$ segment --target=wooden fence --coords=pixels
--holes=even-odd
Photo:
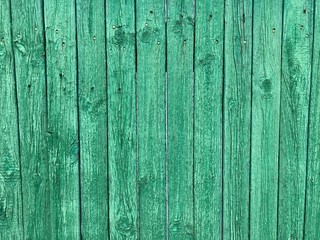
[[[320,1],[314,0],[76,0],[0,0],[0,240],[15,240],[142,239],[147,240],[186,239],[316,240],[320,238]]]

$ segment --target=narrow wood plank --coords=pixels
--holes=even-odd
[[[143,0],[137,2],[136,10],[137,38],[137,67],[138,123],[138,132],[139,172],[139,208],[140,230],[140,239],[165,239],[166,235],[166,100],[165,55],[165,10],[164,1],[160,0]]]
[[[0,239],[17,240],[24,239],[23,232],[22,203],[21,180],[19,154],[19,141],[18,120],[15,83],[14,61],[12,47],[10,7],[10,2],[1,0],[0,3],[0,107],[1,111],[0,126],[1,131],[0,144]]]
[[[303,232],[304,218],[306,173],[307,135],[307,130],[309,99],[310,77],[311,66],[312,28],[313,13],[312,15],[313,1],[295,0],[289,0],[284,2],[283,28],[282,71],[281,94],[280,145],[279,204],[278,235],[278,239],[303,239]]]
[[[174,0],[167,3],[168,18],[167,21],[167,68],[168,114],[168,130],[168,222],[168,233],[169,239],[194,239],[193,178],[193,87],[194,83],[193,76],[193,58],[194,36],[194,9],[193,0]]]
[[[44,1],[45,13],[46,47],[47,73],[48,111],[48,137],[50,201],[50,214],[51,234],[50,239],[80,239],[80,234],[79,171],[78,123],[77,104],[77,75],[76,46],[75,3],[71,1],[58,0],[50,1]]]
[[[224,96],[224,144],[223,183],[223,239],[248,239],[249,231],[249,184],[250,162],[250,135],[251,101],[251,89],[252,33],[252,0],[245,1],[225,0],[225,42],[224,67],[225,71]]]
[[[109,183],[109,209],[110,239],[138,239],[138,234],[137,179],[137,162],[136,129],[136,91],[135,28],[135,7],[134,0],[121,0],[107,2],[107,14],[108,18],[107,25],[107,75],[108,81],[107,85],[108,91],[108,145]]]
[[[320,239],[320,233],[319,229],[320,223],[320,201],[319,203],[320,195],[320,163],[319,165],[320,153],[320,106],[319,104],[320,100],[320,49],[320,31],[319,33],[320,25],[320,3],[316,0],[313,9],[305,9],[311,13],[313,10],[314,18],[314,33],[313,51],[311,87],[309,113],[309,126],[308,139],[307,178],[306,201],[305,224],[304,239],[307,240]],[[312,33],[306,33],[311,37]]]
[[[18,94],[20,127],[21,167],[23,183],[22,187],[24,204],[23,202],[24,218],[25,238],[46,239],[50,230],[49,213],[47,208],[49,204],[48,171],[47,149],[46,140],[47,136],[46,107],[46,86],[45,63],[44,29],[43,10],[42,1],[37,0],[29,1],[13,0],[12,23],[15,57],[17,86]]]
[[[266,0],[264,1],[255,1],[253,11],[254,15],[253,22],[253,60],[252,91],[252,128],[251,151],[252,155],[251,162],[251,192],[250,215],[250,239],[276,239],[277,233],[277,212],[278,190],[278,162],[279,140],[280,91],[281,69],[282,6],[282,1],[272,0]]]
[[[194,138],[194,167],[195,171],[194,175],[195,221],[195,239],[220,239],[221,221],[220,215],[222,211],[221,204],[221,184],[222,140],[222,94],[223,72],[223,47],[224,25],[224,0],[215,1],[206,0],[204,1],[196,1],[196,24],[195,53],[195,86],[194,121],[195,127]]]
[[[105,20],[105,10],[104,0],[90,0],[88,1],[77,1],[78,70],[79,82],[79,100],[80,132],[81,180],[81,231],[83,239],[108,239],[108,197],[107,164],[107,114],[106,77]]]

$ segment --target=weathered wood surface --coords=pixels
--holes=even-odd
[[[47,108],[46,85],[45,37],[43,13],[41,1],[37,0],[33,1],[28,1],[12,0],[12,22],[13,44],[15,56],[15,72],[17,84],[17,95],[19,110],[19,117],[21,160],[21,169],[23,200],[23,220],[25,235],[26,239],[33,238],[40,239],[50,232],[50,226],[48,206],[50,201],[49,192],[48,170],[47,125]]]
[[[250,185],[250,152],[251,146],[250,142],[251,136],[251,82],[252,60],[252,0],[243,1],[231,0],[225,0],[225,6],[224,71],[224,107],[223,105],[224,117],[223,170],[223,239],[248,239],[249,235],[249,213],[250,201],[249,197]]]
[[[165,10],[164,1],[160,0],[153,1],[147,0],[141,0],[136,7],[136,13],[137,69],[137,129],[138,151],[138,159],[139,171],[138,175],[139,187],[139,199],[140,239],[165,239],[166,233],[166,81],[165,66],[166,60],[165,53]]]
[[[242,1],[230,0],[87,0],[68,1],[64,0],[0,0],[0,239],[157,239],[319,239],[320,207],[319,105],[320,27],[319,22],[320,2],[311,0],[246,0]]]
[[[107,73],[108,109],[108,152],[109,186],[109,209],[110,239],[138,239],[139,230],[138,219],[138,211],[137,156],[137,150],[136,103],[136,55],[135,20],[135,0],[121,0],[119,1],[110,1],[107,5],[107,14],[108,18],[107,25]]]
[[[106,12],[104,0],[92,0],[88,1],[77,1],[76,11],[77,13],[77,38],[78,60],[78,88],[79,110],[80,157],[81,213],[81,231],[83,239],[108,239],[108,221],[106,220],[108,215],[108,183],[107,179],[108,175],[107,154],[107,109],[106,48],[106,33],[105,16]]]
[[[252,116],[251,141],[251,191],[250,214],[250,235],[251,239],[276,239],[277,235],[277,211],[278,197],[279,131],[280,99],[281,69],[282,17],[282,1],[258,1],[254,2],[253,31],[253,47],[252,95],[252,107],[251,112]]]
[[[222,112],[223,84],[223,68],[224,24],[224,1],[208,1],[196,1],[196,8],[195,39],[195,67],[194,72],[195,76],[194,97],[194,205],[195,239],[219,239],[222,226],[221,222],[222,206],[221,202],[222,194],[221,188],[222,186],[222,154],[222,132],[223,116]]]
[[[50,231],[46,233],[50,239],[79,239],[80,235],[79,166],[79,152],[78,119],[77,61],[75,5],[73,1],[56,0],[54,1],[44,1],[46,49],[47,98],[47,108],[48,162],[50,198],[49,205],[47,208],[50,213],[48,221],[50,225]]]
[[[283,21],[282,62],[281,97],[280,126],[279,178],[278,233],[278,239],[303,239],[304,233],[305,209],[306,179],[308,127],[309,99],[311,70],[313,23],[313,1],[303,1],[292,0],[284,2]]]
[[[168,1],[167,10],[167,112],[167,125],[168,137],[167,141],[168,161],[168,235],[169,239],[194,239],[194,219],[193,164],[193,130],[194,126],[193,117],[193,102],[194,88],[193,65],[194,31],[195,22],[194,15],[194,5],[192,0],[177,0],[173,1]]]
[[[0,76],[0,110],[1,114],[0,121],[0,129],[1,133],[0,138],[0,239],[19,240],[24,238],[23,230],[22,191],[21,186],[22,182],[21,177],[19,139],[19,129],[18,110],[16,96],[16,90],[15,67],[14,61],[11,16],[11,7],[8,1],[0,1]]]

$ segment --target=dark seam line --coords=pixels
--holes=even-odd
[[[168,28],[167,24],[168,20],[168,0],[164,0],[164,6],[165,20],[164,18],[165,24],[165,114],[166,134],[165,146],[166,154],[165,158],[166,166],[165,172],[166,178],[166,240],[170,239],[169,238],[169,187],[168,166],[168,61],[167,57],[168,53],[168,37],[167,39],[168,33],[167,34]]]
[[[47,133],[49,129],[48,128],[48,87],[47,68],[47,41],[45,25],[45,19],[44,4],[44,0],[41,1],[42,7],[42,12],[43,32],[43,38],[44,58],[44,64],[45,84],[45,98],[44,96],[45,102],[45,132]],[[49,180],[49,170],[50,172],[49,161],[48,142],[48,138],[45,139],[46,142],[45,143],[47,166],[47,176]],[[48,194],[48,198],[49,206],[51,205],[50,190],[50,188],[49,187]],[[48,221],[49,223],[50,228],[48,229],[51,229],[51,221]],[[50,215],[50,211],[49,209],[49,213]],[[50,233],[51,235],[51,230]]]
[[[138,129],[138,79],[138,58],[137,56],[138,52],[137,43],[138,39],[137,34],[137,0],[134,0],[134,22],[135,42],[135,46],[134,44],[135,50],[135,100],[136,100],[135,104],[136,110],[135,108],[136,120],[136,190],[137,196],[136,201],[138,209],[137,212],[137,223],[138,239],[140,239],[140,201],[139,180],[139,145],[138,136],[139,138]]]
[[[107,65],[108,60],[108,56],[107,45],[108,47],[107,38],[107,7],[106,0],[104,0],[104,34],[105,40],[104,38],[105,54],[105,65],[106,71],[105,78],[106,76],[105,82],[106,90],[105,88],[106,100],[106,128],[106,139],[107,143],[106,152],[106,162],[107,192],[107,201],[108,217],[107,232],[108,240],[110,240],[110,193],[110,189],[109,174],[110,176],[109,169],[109,138],[108,134],[109,130],[109,110],[108,106],[109,102],[108,99],[108,63]]]
[[[251,187],[252,175],[251,177],[252,171],[252,131],[253,127],[252,120],[253,92],[253,63],[254,39],[253,35],[254,31],[254,1],[252,1],[252,7],[251,36],[251,42],[252,40],[251,47],[251,64],[250,89],[250,137],[249,135],[250,139],[249,145],[250,143],[249,164],[249,189],[248,216],[248,239],[250,240],[251,238]]]
[[[78,38],[78,21],[77,4],[77,0],[75,0],[75,6],[74,4],[75,10],[74,8],[75,14],[75,30],[76,50],[76,64],[77,70],[75,71],[76,73],[76,93],[77,117],[77,121],[78,125],[77,128],[78,148],[78,176],[79,188],[78,186],[79,194],[79,229],[80,239],[82,239],[83,238],[82,233],[82,204],[82,197],[81,166],[81,152],[80,133],[80,129],[81,125],[80,120],[81,120],[80,116],[79,101],[80,96],[79,95],[79,59],[78,61],[79,54],[78,43],[79,45]]]
[[[44,59],[44,64],[45,84],[45,128],[45,132],[47,133],[49,129],[48,128],[48,89],[47,70],[46,52],[47,48],[46,38],[45,19],[44,0],[41,1],[42,7],[42,15],[43,31],[43,35]],[[48,146],[48,138],[46,138],[45,141],[45,146],[47,159],[49,159]],[[49,162],[47,162],[47,177],[49,180],[49,173],[50,169],[49,166]],[[48,197],[49,207],[51,203],[50,192],[50,187],[48,193]],[[49,224],[51,230],[51,228],[51,221],[49,221]],[[51,231],[50,230],[50,235],[51,233]],[[50,215],[50,210],[49,213]]]
[[[18,151],[19,167],[20,187],[21,202],[22,220],[22,233],[23,239],[25,238],[25,234],[24,215],[24,206],[23,189],[22,184],[23,186],[22,171],[21,148],[21,146],[20,135],[21,137],[20,128],[19,110],[18,97],[17,83],[16,70],[16,62],[13,45],[13,29],[12,25],[13,21],[12,12],[12,1],[10,0],[9,7],[10,25],[11,44],[12,60],[13,60],[12,64],[13,70],[14,86],[15,90],[14,90],[16,109],[16,114],[17,120],[16,118],[18,140],[17,138],[18,146]]]
[[[282,74],[283,66],[283,61],[282,63],[283,57],[283,45],[284,25],[284,5],[285,7],[284,1],[286,0],[282,0],[282,12],[281,39],[281,50],[280,56],[281,54],[280,61],[281,59],[280,76],[280,95],[279,114],[279,123],[278,138],[279,136],[278,143],[278,178],[277,201],[277,225],[276,234],[277,240],[279,237],[279,214],[280,196],[280,170],[281,164],[280,166],[281,152],[281,124],[282,106],[281,108],[282,102],[282,80],[283,72]]]
[[[307,192],[308,186],[307,182],[308,180],[308,172],[309,155],[310,139],[309,137],[311,121],[310,118],[312,99],[312,90],[313,74],[314,56],[313,57],[314,52],[315,26],[316,5],[316,1],[314,0],[313,3],[312,30],[312,38],[311,59],[310,60],[311,64],[310,78],[309,89],[309,94],[308,113],[307,130],[306,134],[307,134],[306,155],[306,164],[305,185],[305,189],[304,204],[304,208],[303,229],[303,233],[302,240],[306,239],[305,238],[306,219],[307,213],[307,196],[308,190]]]
[[[192,137],[192,185],[193,193],[192,191],[193,199],[193,236],[195,236],[195,229],[196,231],[195,223],[196,225],[195,219],[195,215],[196,211],[195,206],[196,208],[195,199],[195,153],[194,149],[195,143],[195,80],[195,64],[196,56],[195,58],[196,50],[196,4],[196,0],[193,0],[194,8],[194,19],[193,24],[194,22],[193,29],[193,73],[192,102],[192,132],[193,130]]]
[[[49,109],[48,90],[48,86],[47,67],[48,69],[47,60],[47,45],[46,28],[45,9],[45,5],[44,0],[41,1],[42,5],[42,12],[43,28],[44,48],[44,55],[45,59],[44,63],[45,67],[44,69],[45,75],[45,110],[46,120],[45,127],[46,135],[50,129],[48,129],[49,118],[49,114],[48,107]],[[47,174],[49,184],[48,191],[48,201],[49,205],[50,207],[51,206],[51,202],[50,177],[50,169],[49,148],[49,138],[46,138],[46,155],[48,160],[47,165]],[[52,223],[53,222],[49,221],[50,236],[52,239]],[[51,208],[49,207],[49,215],[51,218]]]
[[[223,36],[222,57],[222,69],[221,100],[221,110],[222,114],[221,119],[221,157],[220,161],[221,167],[221,174],[220,179],[221,183],[220,195],[221,193],[220,199],[221,203],[220,204],[220,240],[224,238],[223,230],[224,210],[224,161],[225,153],[224,155],[225,143],[225,135],[224,131],[225,117],[224,107],[225,101],[225,91],[224,93],[225,85],[225,40],[226,42],[225,35],[225,19],[226,5],[224,0],[223,9],[224,7],[223,20]]]

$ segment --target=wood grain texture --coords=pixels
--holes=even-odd
[[[47,76],[48,110],[48,138],[50,201],[50,216],[51,232],[47,233],[49,239],[80,239],[80,212],[79,189],[79,160],[77,98],[77,77],[76,44],[75,5],[73,1],[58,0],[50,1],[44,1],[45,15],[46,47]]]
[[[44,239],[50,231],[49,212],[47,206],[49,205],[48,168],[48,160],[46,138],[47,140],[47,120],[46,97],[45,55],[43,8],[42,1],[37,0],[31,1],[12,0],[12,23],[16,69],[17,91],[17,96],[19,105],[21,160],[21,167],[23,184],[22,187],[23,195],[24,227],[26,239]]]
[[[310,38],[313,34],[313,50],[312,71],[310,99],[309,114],[309,123],[308,142],[307,175],[306,202],[304,230],[304,240],[320,239],[320,233],[319,229],[320,221],[320,166],[319,162],[320,158],[320,111],[320,70],[320,31],[319,33],[320,25],[320,3],[315,0],[315,6],[313,6],[314,21],[314,25],[313,27],[314,31]]]
[[[279,140],[280,91],[281,69],[281,48],[282,26],[282,1],[255,1],[253,11],[254,15],[253,20],[253,59],[252,90],[252,127],[251,152],[252,156],[251,161],[251,192],[250,215],[250,239],[276,239],[277,235],[277,212],[278,190],[278,162]]]
[[[289,0],[284,2],[283,30],[282,69],[281,96],[280,135],[280,150],[279,199],[278,230],[278,239],[303,239],[303,234],[305,199],[305,191],[307,143],[307,131],[309,98],[310,80],[311,62],[312,30],[313,26],[312,1]]]
[[[225,0],[225,32],[224,77],[224,144],[223,183],[223,235],[224,239],[248,239],[249,231],[249,190],[250,160],[250,142],[251,96],[251,79],[252,37],[252,0],[245,1]]]
[[[109,180],[109,203],[110,239],[138,239],[138,224],[137,175],[136,116],[136,90],[135,27],[135,5],[133,0],[121,0],[119,1],[110,1],[107,5],[107,15],[109,20],[107,23],[107,63],[108,69],[107,73],[108,81],[108,142]]]
[[[221,200],[222,196],[221,194],[222,130],[222,95],[223,73],[223,48],[224,26],[224,1],[206,1],[196,1],[195,58],[195,76],[194,129],[194,166],[195,232],[195,239],[220,239],[221,226],[221,215],[222,211]]]
[[[194,212],[193,175],[193,89],[194,85],[193,72],[194,23],[194,6],[192,0],[175,0],[173,1],[168,1],[167,9],[168,13],[167,26],[167,42],[168,46],[167,55],[167,75],[168,107],[167,111],[168,131],[168,233],[169,239],[194,239]]]
[[[23,230],[22,198],[21,185],[21,177],[20,167],[18,118],[17,109],[15,81],[14,63],[11,28],[10,6],[9,1],[0,1],[0,108],[1,112],[0,125],[1,132],[0,143],[0,239],[17,240],[24,239]]]
[[[105,10],[105,5],[104,1],[91,1],[77,1],[77,31],[79,92],[80,139],[81,175],[81,227],[82,239],[108,239],[108,196],[107,165],[107,120],[106,57]]]
[[[136,5],[137,45],[137,74],[138,120],[137,124],[138,128],[139,182],[139,208],[140,230],[139,239],[165,239],[166,235],[166,104],[165,49],[165,10],[164,1],[160,0],[153,1],[147,0],[142,0]]]

